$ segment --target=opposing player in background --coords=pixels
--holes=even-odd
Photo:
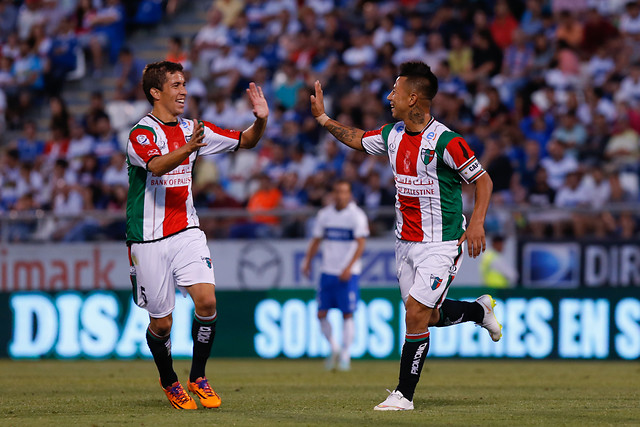
[[[326,362],[326,369],[331,370],[337,367],[341,371],[350,370],[350,348],[355,332],[353,314],[356,310],[359,297],[359,276],[362,270],[361,259],[365,246],[365,240],[369,233],[368,221],[365,214],[352,199],[351,185],[348,181],[340,180],[333,185],[333,204],[325,207],[319,211],[313,229],[313,237],[303,263],[302,271],[305,276],[310,276],[312,262],[320,247],[322,251],[322,264],[320,281],[317,292],[318,316],[322,332],[330,344],[331,352]],[[338,308],[343,314],[342,347],[338,345],[332,334],[332,327],[327,317],[330,308]]]
[[[501,327],[493,312],[494,300],[488,295],[482,295],[474,303],[445,299],[448,289],[461,264],[466,243],[470,257],[477,257],[486,247],[484,224],[492,190],[492,181],[480,164],[464,139],[431,116],[430,107],[438,88],[437,79],[428,66],[421,62],[402,63],[392,91],[388,96],[393,117],[399,121],[368,132],[344,125],[328,117],[324,109],[323,94],[320,82],[315,82],[315,95],[311,95],[311,111],[317,122],[348,147],[376,155],[388,155],[394,176],[396,189],[396,265],[400,289],[406,310],[406,336],[402,351],[398,386],[374,410],[412,410],[414,394],[429,347],[429,326],[447,326],[471,320],[487,329],[492,339],[497,342],[501,336]],[[461,185],[462,181],[475,184],[475,205],[467,228],[462,211]]]
[[[266,127],[269,109],[260,87],[251,82],[247,91],[256,118],[253,124],[244,131],[224,130],[211,123],[181,118],[185,105],[187,93],[182,65],[164,61],[148,64],[144,70],[142,79],[143,91],[154,109],[132,128],[127,145],[127,157],[129,169],[129,190],[127,202],[127,235],[134,299],[136,304],[148,311],[150,320],[146,338],[160,375],[160,383],[172,405],[181,409],[197,409],[196,403],[181,385],[172,365],[170,333],[175,302],[175,286],[190,295],[196,307],[192,326],[193,356],[187,388],[196,395],[205,408],[220,407],[220,398],[211,387],[205,375],[205,365],[210,354],[215,334],[217,317],[214,272],[204,233],[199,228],[199,221],[193,203],[191,186],[194,163],[198,155],[208,155],[255,147]]]

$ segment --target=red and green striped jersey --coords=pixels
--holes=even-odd
[[[129,187],[126,212],[127,220],[127,243],[139,243],[159,240],[189,228],[198,227],[199,223],[192,197],[192,173],[194,163],[198,155],[207,155],[237,150],[242,132],[222,129],[208,122],[203,122],[205,135],[203,142],[208,145],[193,153],[181,164],[173,170],[161,176],[156,176],[147,170],[147,164],[154,157],[167,154],[186,144],[192,136],[196,121],[179,118],[177,122],[164,123],[149,113],[137,123],[130,132],[127,147],[127,156],[129,179]]]
[[[366,153],[378,155],[388,154],[394,176],[396,189],[396,235],[398,239],[421,242],[435,242],[457,240],[464,232],[466,221],[462,212],[461,184],[463,180],[468,183],[474,182],[485,172],[465,140],[441,123],[432,118],[421,133],[414,133],[406,131],[404,122],[388,124],[378,130],[366,132],[361,140]]]

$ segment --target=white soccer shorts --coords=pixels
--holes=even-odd
[[[137,305],[146,309],[152,318],[161,318],[167,316],[173,311],[175,304],[175,287],[186,287],[200,283],[208,283],[215,284],[215,278],[209,249],[206,242],[205,234],[200,229],[194,228],[179,233],[157,242],[143,243],[135,243],[130,246],[130,270],[134,299]]]
[[[461,265],[466,242],[457,247],[457,241],[433,242],[413,242],[401,240],[396,240],[396,260],[397,274],[402,298],[405,304],[409,295],[422,304],[430,308],[439,308],[446,297],[450,285]]]

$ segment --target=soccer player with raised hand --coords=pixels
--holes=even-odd
[[[192,326],[193,356],[187,388],[197,396],[205,408],[218,408],[222,402],[205,377],[205,366],[210,354],[215,335],[217,318],[214,271],[205,235],[199,228],[199,223],[192,197],[192,171],[197,157],[255,147],[265,130],[269,112],[268,105],[260,87],[251,82],[247,91],[255,118],[253,124],[243,131],[221,129],[211,123],[182,118],[185,106],[187,91],[182,65],[165,61],[148,64],[144,70],[142,80],[143,90],[153,109],[131,129],[127,146],[127,158],[129,169],[129,189],[127,203],[127,243],[129,247],[130,271],[135,303],[148,311],[150,320],[146,339],[159,372],[161,386],[173,407],[181,409],[197,409],[196,402],[183,388],[172,365],[170,333],[172,325],[172,314],[175,304],[175,287],[190,295],[195,305],[195,312]]]
[[[375,406],[374,410],[412,410],[414,394],[429,347],[429,326],[446,326],[471,321],[487,329],[494,342],[501,338],[501,327],[493,312],[494,302],[490,295],[483,295],[473,302],[444,299],[462,261],[466,244],[469,256],[476,258],[486,247],[484,224],[492,190],[492,181],[464,139],[431,116],[430,109],[438,88],[437,78],[426,64],[419,62],[407,62],[400,65],[400,73],[388,98],[395,123],[388,124],[377,130],[367,131],[347,126],[328,117],[324,108],[322,88],[320,82],[315,82],[315,94],[310,96],[312,114],[320,124],[339,140],[351,148],[376,155],[387,155],[394,175],[396,191],[396,266],[400,289],[406,310],[406,335],[401,357],[398,385],[383,402]],[[462,211],[461,183],[475,183],[475,204],[468,226]]]

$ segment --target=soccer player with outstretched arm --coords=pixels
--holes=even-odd
[[[312,113],[320,125],[349,147],[375,155],[387,155],[394,175],[396,191],[396,267],[401,294],[406,310],[406,335],[401,357],[398,386],[374,410],[412,410],[414,394],[429,347],[429,326],[446,326],[471,321],[487,329],[494,342],[501,338],[501,327],[493,312],[494,301],[490,295],[483,295],[473,302],[445,299],[449,288],[461,264],[466,244],[469,256],[476,258],[486,247],[484,224],[492,190],[492,182],[464,139],[431,116],[430,107],[438,88],[437,79],[428,66],[421,62],[402,63],[392,91],[388,96],[393,117],[398,121],[384,126],[378,130],[366,131],[347,126],[328,117],[324,109],[323,94],[320,82],[315,82],[315,94],[310,97]],[[462,212],[461,185],[462,181],[475,184],[475,204],[468,226]]]
[[[173,407],[181,409],[197,409],[196,402],[182,387],[172,365],[170,333],[175,302],[175,286],[190,295],[195,305],[195,313],[192,326],[193,352],[188,388],[206,408],[217,408],[222,403],[205,376],[205,366],[210,354],[215,334],[217,318],[214,271],[205,236],[201,230],[192,197],[192,172],[197,156],[254,148],[265,130],[269,111],[267,103],[260,87],[251,82],[247,92],[256,119],[245,131],[225,130],[207,122],[182,118],[187,94],[185,78],[181,64],[165,61],[148,64],[144,70],[142,80],[143,90],[153,109],[131,129],[127,146],[127,157],[129,172],[129,189],[127,203],[127,237],[134,302],[149,312],[150,323],[145,337],[159,372],[161,386]]]

